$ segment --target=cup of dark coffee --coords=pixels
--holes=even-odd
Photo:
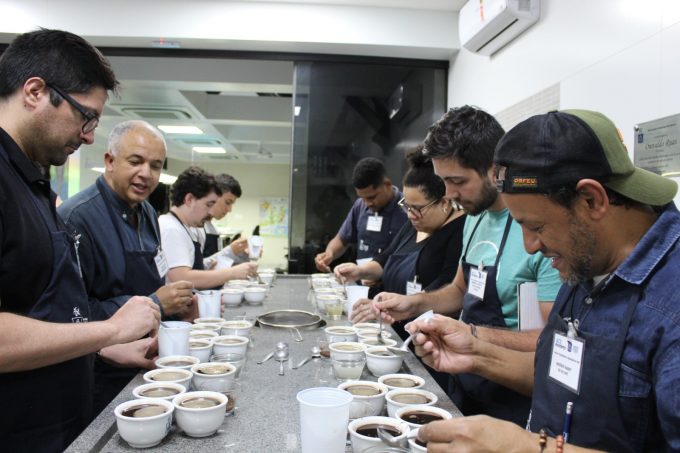
[[[379,416],[370,416],[357,419],[350,422],[348,428],[352,445],[353,453],[361,453],[372,447],[382,446],[386,446],[379,438],[377,432],[378,427],[385,429],[388,433],[395,437],[397,441],[407,438],[406,437],[411,428],[404,422],[394,418]]]
[[[389,417],[396,417],[396,411],[402,407],[407,406],[430,406],[436,404],[439,398],[433,393],[426,390],[418,389],[396,389],[394,390],[390,390],[386,395],[387,409]]]
[[[134,448],[146,448],[154,446],[161,442],[169,431],[174,410],[173,404],[163,399],[137,399],[119,404],[114,411],[120,436]]]
[[[193,365],[199,363],[200,359],[193,356],[187,355],[172,355],[159,358],[155,361],[156,368],[178,368],[185,369],[189,370]]]
[[[184,385],[171,382],[159,382],[155,383],[150,383],[139,385],[133,389],[133,397],[140,399],[158,398],[170,401],[176,396],[182,393],[185,393],[187,389]]]
[[[337,388],[345,390],[352,394],[353,400],[350,406],[350,419],[355,419],[370,416],[380,415],[385,406],[385,396],[388,391],[386,386],[377,382],[367,381],[351,381],[341,383]]]
[[[451,419],[452,415],[445,410],[437,407],[424,405],[425,406],[405,406],[398,409],[395,413],[395,418],[403,420],[413,429],[418,428],[423,425],[434,421]]]
[[[205,437],[214,434],[222,423],[224,419],[228,398],[221,393],[210,391],[194,391],[179,395],[173,399],[172,404],[175,409],[175,419],[178,427],[191,437]]]
[[[164,383],[173,382],[181,384],[188,388],[190,387],[193,374],[190,370],[188,370],[177,368],[161,368],[159,369],[151,370],[142,375],[146,383]]]
[[[382,383],[387,386],[389,390],[405,388],[421,388],[425,384],[425,380],[419,376],[401,373],[396,373],[394,374],[387,374],[378,378],[378,382]]]

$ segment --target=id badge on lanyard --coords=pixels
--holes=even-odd
[[[406,284],[406,296],[416,294],[422,292],[422,286],[421,284],[417,282],[417,276],[415,276],[413,280],[414,281],[407,281]]]
[[[585,347],[585,340],[577,337],[573,323],[569,321],[569,330],[567,334],[556,331],[554,333],[548,378],[576,394],[580,394],[580,381],[582,373],[583,360]]]
[[[478,268],[470,267],[469,283],[467,292],[480,299],[484,299],[485,287],[486,286],[487,272],[483,268],[483,264],[479,264]]]
[[[169,269],[168,263],[165,255],[162,249],[159,248],[155,257],[154,258],[155,263],[160,277],[164,278],[167,273]]]
[[[380,216],[376,213],[375,215],[371,216],[368,217],[367,222],[367,228],[366,226],[367,231],[380,232],[381,230],[383,218],[384,217]]]

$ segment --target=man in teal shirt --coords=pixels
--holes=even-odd
[[[436,174],[444,180],[447,189],[446,197],[459,203],[468,212],[463,241],[463,253],[456,276],[451,284],[437,291],[406,296],[382,292],[372,307],[374,313],[383,312],[383,317],[388,321],[410,318],[430,309],[442,314],[453,314],[462,311],[461,322],[467,323],[472,334],[485,341],[513,349],[533,352],[539,331],[517,332],[517,284],[536,281],[541,310],[546,318],[561,284],[558,273],[542,254],[530,255],[524,250],[521,228],[511,217],[496,188],[493,161],[494,148],[504,133],[499,123],[488,113],[466,105],[449,111],[431,127],[425,141],[425,151],[432,158]],[[474,375],[455,375],[448,390],[454,401],[465,415],[486,414],[525,425],[531,401],[518,393]]]

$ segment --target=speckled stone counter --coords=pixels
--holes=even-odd
[[[210,437],[198,439],[186,436],[175,426],[162,442],[155,447],[143,450],[151,452],[200,452],[217,451],[240,452],[300,452],[299,412],[296,394],[303,389],[320,386],[335,387],[340,383],[334,378],[329,359],[316,359],[293,371],[292,366],[302,360],[324,335],[323,329],[301,331],[305,341],[295,342],[289,329],[254,328],[245,366],[239,382],[235,415],[227,417],[218,432]],[[140,373],[69,447],[66,452],[116,452],[137,451],[119,437],[113,410],[119,403],[133,399],[132,388],[144,383]],[[242,305],[235,308],[228,308],[225,314],[226,319],[240,316],[253,317],[271,310],[292,308],[316,312],[315,308],[308,296],[309,290],[307,276],[279,276],[263,304],[259,306]],[[434,392],[439,398],[437,405],[457,416],[460,412],[431,377],[416,357],[409,354],[406,358],[401,372],[416,374],[426,379],[425,389]],[[255,363],[267,355],[278,341],[289,342],[291,359],[285,363],[285,376],[278,376],[279,363],[272,359],[261,365]],[[378,380],[365,369],[362,379]],[[349,322],[344,319],[340,321],[331,321],[330,325],[345,325]]]

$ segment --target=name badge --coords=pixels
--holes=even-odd
[[[165,255],[162,249],[159,249],[154,259],[160,278],[164,278],[167,273],[169,269],[168,263]]]
[[[480,299],[484,298],[485,287],[486,283],[487,273],[486,271],[474,268],[471,267],[469,279],[468,292],[474,296]]]
[[[360,266],[360,265],[365,264],[373,260],[372,256],[367,258],[361,258],[356,260],[356,264]]]
[[[412,281],[407,281],[406,284],[406,295],[410,295],[415,294],[422,292],[422,285],[419,283]]]
[[[550,365],[548,377],[559,384],[573,392],[579,395],[580,389],[580,380],[582,368],[585,345],[585,341],[578,338],[571,338],[564,334],[555,331],[554,335]]]
[[[374,215],[375,216],[370,216],[368,217],[367,228],[366,226],[367,231],[380,232],[381,230],[383,218],[382,216]]]

